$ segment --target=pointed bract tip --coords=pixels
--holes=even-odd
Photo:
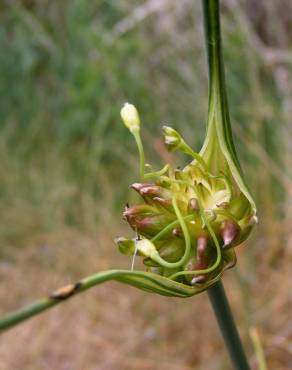
[[[230,246],[238,237],[240,233],[240,228],[236,222],[230,220],[226,220],[222,222],[221,235],[224,243],[223,248],[226,248]]]
[[[206,280],[206,277],[203,275],[198,275],[200,276],[196,276],[191,280],[191,284],[194,285],[202,283]]]
[[[133,189],[139,193],[141,193],[141,191],[144,187],[151,186],[151,184],[141,183],[134,183],[129,186],[129,187]]]

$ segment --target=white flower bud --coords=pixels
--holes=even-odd
[[[162,128],[165,139],[165,143],[169,151],[175,151],[180,148],[181,144],[184,143],[180,135],[177,131],[172,128],[168,126],[163,126],[163,128]]]
[[[120,112],[121,117],[126,127],[132,132],[136,130],[137,131],[139,130],[140,126],[140,120],[138,112],[135,106],[131,104],[127,103],[126,102]]]

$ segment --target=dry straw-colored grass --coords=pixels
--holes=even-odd
[[[29,369],[88,369],[108,370],[116,369],[183,370],[194,369],[224,369],[228,367],[227,356],[223,348],[223,344],[205,294],[189,299],[171,299],[147,294],[117,283],[108,283],[75,298],[41,316],[23,324],[0,337],[0,369],[18,370]],[[0,264],[1,287],[0,291],[1,303],[1,312],[7,311],[46,293],[60,285],[79,278],[85,274],[113,266],[127,266],[129,261],[120,258],[114,250],[112,238],[114,231],[103,225],[98,246],[94,239],[70,230],[64,230],[59,234],[43,235],[30,242],[10,260]],[[269,368],[276,370],[286,370],[291,366],[292,352],[291,344],[292,338],[291,291],[289,285],[291,254],[279,257],[267,268],[268,261],[262,258],[255,248],[249,253],[243,245],[239,250],[239,264],[236,272],[227,272],[224,279],[240,330],[247,347],[254,369],[256,369],[255,356],[248,333],[249,328],[256,327],[259,331]],[[249,258],[255,259],[251,268]]]

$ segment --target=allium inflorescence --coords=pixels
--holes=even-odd
[[[177,131],[164,125],[163,130],[166,145],[169,151],[180,151],[192,157],[191,162],[182,169],[174,169],[167,163],[160,171],[146,172],[145,156],[140,134],[140,117],[134,105],[126,103],[120,112],[124,123],[134,137],[138,148],[140,160],[140,180],[130,186],[141,196],[143,202],[133,206],[126,205],[124,216],[135,233],[135,237],[131,239],[120,238],[116,240],[121,253],[133,256],[131,269],[114,269],[98,272],[57,290],[48,296],[0,318],[0,332],[5,330],[86,290],[107,281],[113,280],[136,287],[145,291],[169,297],[190,297],[207,290],[220,327],[235,367],[239,369],[250,369],[248,365],[220,279],[225,269],[233,266],[236,262],[234,247],[246,239],[257,220],[255,203],[246,185],[233,142],[225,83],[220,35],[219,0],[203,1],[206,43],[209,71],[209,94],[206,136],[201,150],[198,154],[188,145]],[[142,256],[146,271],[134,270],[136,255]]]
[[[126,206],[123,214],[129,224],[136,234],[135,238],[131,239],[120,238],[116,240],[120,250],[123,254],[144,256],[143,262],[149,272],[153,272],[188,285],[204,285],[220,276],[223,270],[232,266],[236,263],[236,258],[233,248],[246,239],[257,220],[253,204],[245,191],[241,190],[224,155],[214,129],[212,141],[208,136],[208,151],[205,144],[200,154],[189,147],[179,133],[171,127],[163,126],[163,133],[166,146],[169,151],[180,151],[191,156],[192,161],[182,169],[173,169],[168,163],[161,171],[145,173],[144,151],[140,137],[140,119],[136,108],[132,105],[127,103],[121,111],[121,115],[124,122],[136,139],[140,155],[140,173],[141,181],[130,185],[141,197],[143,201],[140,205]],[[210,157],[210,145],[220,154],[215,157]]]

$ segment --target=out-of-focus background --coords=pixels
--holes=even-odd
[[[120,215],[124,205],[131,197],[128,184],[137,180],[138,168],[136,149],[132,137],[120,122],[119,111],[125,101],[133,102],[139,109],[143,122],[143,134],[148,160],[157,167],[166,159],[174,160],[165,150],[161,137],[161,125],[165,123],[179,129],[194,148],[199,149],[204,135],[207,105],[207,79],[203,35],[201,4],[199,0],[63,0],[1,0],[0,5],[0,208],[1,212],[0,235],[0,313],[14,309],[62,285],[103,269],[130,266],[131,260],[119,255],[113,242],[115,236],[132,234]],[[254,370],[258,368],[249,332],[252,327],[258,329],[270,370],[286,370],[292,367],[291,217],[292,115],[292,1],[222,0],[222,22],[228,91],[235,140],[247,180],[257,200],[260,224],[246,244],[237,248],[238,266],[225,274],[224,281]],[[107,283],[0,336],[0,369],[11,370],[117,370],[214,370],[231,368],[205,293],[188,300],[172,299],[151,295],[117,283]]]

